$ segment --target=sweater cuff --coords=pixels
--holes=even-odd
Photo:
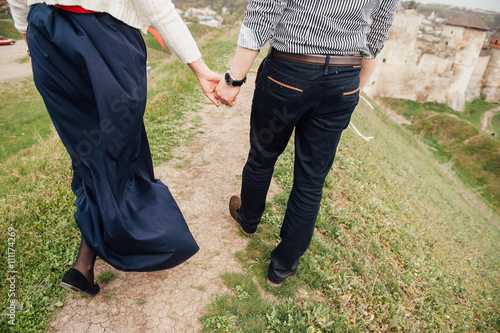
[[[194,52],[187,54],[183,54],[181,55],[174,52],[174,53],[178,58],[180,62],[185,64],[189,64],[203,57],[198,49]]]
[[[15,22],[15,27],[19,32],[21,34],[26,34],[27,32],[28,23],[26,22]]]

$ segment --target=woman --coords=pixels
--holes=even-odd
[[[146,31],[149,25],[154,26],[175,55],[193,70],[206,96],[218,106],[218,101],[211,95],[221,77],[205,66],[194,40],[170,0],[130,0],[116,1],[82,0],[45,1],[31,0],[8,0],[16,27],[25,38],[31,55],[34,81],[43,99],[56,129],[72,160],[73,172],[72,188],[76,196],[75,219],[81,231],[82,239],[75,263],[62,279],[61,286],[72,290],[94,295],[99,292],[99,287],[94,281],[94,263],[97,255],[115,268],[126,271],[149,271],[166,269],[182,263],[198,251],[198,247],[189,230],[177,205],[166,186],[154,178],[152,162],[143,120],[146,102],[146,50],[140,31]]]

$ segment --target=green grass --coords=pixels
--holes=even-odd
[[[18,60],[16,61],[21,64],[26,63],[30,61],[30,57],[28,56],[26,56]]]
[[[458,113],[446,105],[442,104],[434,103],[421,103],[409,100],[383,98],[383,100],[387,102],[391,105],[391,109],[398,113],[402,115],[407,119],[411,121],[421,119],[427,116],[429,112],[444,113]]]
[[[169,48],[163,49],[161,46],[152,34],[148,33],[147,35],[143,34],[143,38],[147,47],[148,53],[148,61],[160,60],[163,61],[167,55],[171,55]]]
[[[497,136],[500,136],[500,111],[499,113],[495,114],[492,119],[491,122],[492,129],[497,133]]]
[[[50,134],[51,121],[43,102],[34,85],[32,80],[26,79],[20,82],[18,81],[13,81],[5,83],[0,83],[0,87],[2,91],[2,97],[0,100],[0,163],[4,162],[10,157],[30,147],[41,139],[45,139]]]
[[[298,272],[278,288],[269,287],[265,282],[270,253],[279,241],[279,232],[287,200],[292,184],[293,146],[289,146],[279,160],[274,175],[283,191],[268,204],[257,234],[251,240],[246,251],[237,255],[244,265],[245,274],[222,275],[232,293],[213,298],[202,321],[205,332],[419,332],[491,332],[500,330],[500,219],[483,200],[463,187],[412,134],[391,122],[380,110],[371,111],[362,103],[353,115],[353,122],[362,133],[375,136],[372,142],[365,142],[347,130],[343,136],[333,168],[327,178],[316,230],[310,248],[301,259]],[[262,293],[272,293],[276,298],[262,297]]]
[[[485,101],[481,99],[477,99],[470,103],[466,103],[466,107],[463,115],[467,117],[468,116],[471,123],[479,127],[480,127],[480,119],[484,111],[492,109],[496,107],[500,106],[500,103],[490,103]],[[461,115],[461,113],[458,114]]]
[[[0,280],[0,305],[3,312],[13,297],[9,297],[8,271],[15,270],[15,298],[20,306],[16,310],[16,326],[8,325],[8,317],[0,316],[0,332],[42,332],[47,330],[61,304],[66,304],[66,293],[59,285],[61,278],[74,261],[80,241],[79,232],[73,217],[75,210],[73,204],[75,197],[71,190],[71,162],[56,134],[52,133],[45,139],[5,159],[0,167],[0,251],[5,259],[9,246],[8,239],[10,230],[15,230],[15,243],[11,244],[15,252],[15,260],[9,269],[7,260],[0,261],[2,276]],[[158,60],[149,77],[148,102],[145,119],[155,163],[166,160],[172,147],[186,143],[199,126],[199,119],[194,115],[202,103],[207,103],[206,98],[200,91],[197,80],[187,67],[176,61]],[[35,109],[36,92],[29,90],[29,95],[22,89],[29,88],[29,84],[17,86],[8,86],[12,92],[1,107],[5,128],[16,129],[24,124],[8,114],[15,114],[20,118]],[[222,71],[227,62],[226,54],[235,47],[235,42],[222,40],[208,43],[202,49],[205,60],[214,70]],[[36,123],[36,129],[41,132],[41,120],[31,116],[31,122]],[[147,41],[149,54],[155,57],[155,50],[148,45],[154,41]],[[220,32],[214,32],[206,40],[217,39]],[[192,130],[176,131],[176,126],[184,126]],[[114,297],[116,291],[112,290],[107,295],[108,299]],[[4,113],[5,108],[11,111]]]
[[[108,270],[107,270],[99,274],[99,275],[96,279],[97,282],[101,284],[108,284],[115,280],[118,276],[118,274],[112,271]]]
[[[498,166],[500,159],[500,140],[481,130],[480,120],[485,111],[498,107],[499,103],[489,103],[479,99],[467,104],[466,109],[464,113],[452,111],[448,106],[435,103],[420,103],[404,100],[385,99],[392,109],[412,122],[408,128],[421,137],[423,142],[429,146],[437,159],[442,163],[451,163],[454,171],[465,184],[472,187],[500,211],[500,170]],[[498,114],[492,120],[492,128],[498,128]]]
[[[413,122],[429,116],[436,113],[453,115],[468,122],[472,126],[480,130],[480,119],[484,112],[499,106],[499,103],[490,103],[478,98],[471,103],[466,103],[465,111],[461,112],[455,111],[445,104],[440,104],[432,102],[422,103],[406,100],[399,99],[383,98],[386,103],[390,105],[391,109],[397,113],[402,115],[409,121]]]
[[[17,40],[22,40],[22,36],[21,35],[14,26],[14,21],[11,19],[0,19],[0,36],[1,36]]]
[[[202,24],[196,23],[192,23],[188,25],[188,26],[191,33],[195,39],[205,36],[208,34],[213,33],[218,33],[219,30],[215,28],[207,26]]]
[[[16,232],[15,243],[12,247],[15,251],[15,262],[13,267],[9,269],[5,260],[0,261],[0,269],[3,273],[0,283],[1,307],[5,308],[8,300],[6,278],[8,270],[16,271],[15,298],[22,307],[17,309],[15,326],[8,325],[5,316],[0,322],[0,332],[27,332],[44,331],[51,320],[50,313],[55,311],[57,302],[65,302],[64,292],[58,286],[63,275],[73,262],[80,239],[78,231],[72,215],[74,211],[72,204],[74,196],[70,189],[71,171],[69,158],[54,134],[48,139],[31,149],[29,154],[13,158],[4,163],[1,171],[0,186],[0,212],[1,234],[0,253],[6,254],[8,245],[5,241],[8,228],[14,228]]]

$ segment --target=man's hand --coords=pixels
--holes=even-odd
[[[370,77],[374,71],[378,62],[378,59],[368,59],[364,58],[362,62],[362,65],[361,70],[359,75],[360,79],[360,92],[362,92]]]
[[[246,76],[259,52],[258,50],[253,50],[247,49],[237,46],[234,57],[232,63],[230,67],[230,71],[236,80],[241,80]],[[236,97],[240,91],[241,86],[230,86],[226,84],[225,80],[221,80],[218,85],[215,92],[215,97],[219,100],[224,104],[229,106],[233,106],[236,102]]]
[[[227,84],[224,80],[221,80],[216,88],[215,93],[215,98],[218,99],[221,103],[231,107],[232,106],[236,103],[236,97],[240,91],[241,87],[242,86],[231,86]]]
[[[221,80],[222,76],[210,70],[201,58],[194,62],[189,64],[188,65],[194,73],[198,80],[202,90],[209,100],[213,103],[218,107],[220,102],[214,97],[214,92],[218,84]]]

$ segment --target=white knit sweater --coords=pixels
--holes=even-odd
[[[29,11],[29,6],[38,3],[44,3],[51,5],[80,6],[88,10],[108,13],[114,17],[130,26],[141,30],[142,32],[147,33],[147,29],[149,25],[153,26],[159,33],[162,37],[165,43],[179,59],[182,63],[190,63],[202,57],[189,30],[182,19],[176,11],[174,6],[171,0],[45,0],[8,0],[15,23],[16,28],[22,33],[26,33],[27,29],[27,18]]]

